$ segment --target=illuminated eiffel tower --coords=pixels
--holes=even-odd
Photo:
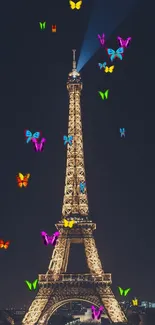
[[[67,156],[66,173],[64,195],[61,221],[55,225],[60,233],[56,246],[54,248],[51,260],[46,274],[39,274],[39,290],[23,320],[23,324],[30,325],[47,325],[50,317],[59,307],[69,302],[77,300],[88,302],[98,307],[103,305],[110,320],[115,323],[119,322],[124,323],[128,322],[119,304],[113,294],[110,285],[112,283],[111,274],[104,273],[93,236],[93,232],[96,228],[96,224],[88,218],[89,214],[87,192],[86,185],[81,192],[80,183],[84,184],[86,179],[85,177],[84,158],[80,100],[82,85],[80,74],[76,71],[75,50],[73,50],[73,68],[68,77],[67,87],[69,94],[69,110],[68,137],[73,136],[72,144],[67,142]],[[87,262],[90,272],[89,274],[66,274],[71,243],[81,243],[84,245]],[[72,228],[64,225],[64,218],[68,221],[68,226],[71,220],[76,220]]]

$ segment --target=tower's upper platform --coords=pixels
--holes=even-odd
[[[79,85],[81,86],[80,88],[82,89],[82,83],[80,73],[79,74],[77,70],[76,69],[75,53],[76,51],[74,48],[73,53],[73,64],[72,73],[71,71],[68,75],[68,78],[67,85],[68,91],[70,87],[68,86],[73,85]]]

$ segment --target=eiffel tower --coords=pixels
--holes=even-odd
[[[55,225],[60,235],[54,248],[51,260],[46,274],[39,274],[38,282],[39,286],[39,290],[36,296],[24,318],[22,324],[27,325],[47,325],[50,317],[59,307],[69,302],[77,300],[88,302],[98,307],[103,305],[108,316],[111,322],[115,323],[119,322],[124,323],[128,322],[110,287],[112,280],[110,273],[105,273],[101,264],[93,235],[93,232],[96,228],[96,224],[91,221],[88,217],[89,213],[87,192],[86,185],[84,188],[84,193],[80,191],[80,183],[85,183],[85,175],[82,128],[80,100],[82,85],[80,74],[76,71],[75,50],[73,50],[73,68],[68,77],[67,87],[69,94],[69,111],[68,136],[73,136],[72,145],[67,142],[67,156],[66,173],[64,195],[62,211],[62,219]],[[71,243],[80,243],[84,244],[85,252],[90,273],[88,274],[66,274]],[[72,228],[64,226],[63,218],[65,218],[69,224],[71,220],[76,221]]]

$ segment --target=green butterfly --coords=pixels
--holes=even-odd
[[[41,23],[43,22],[39,22],[40,26],[40,29],[45,29],[46,22]]]
[[[32,283],[28,282],[30,281],[25,280],[25,282],[27,285],[29,289],[30,290],[34,289],[35,291],[38,281],[38,279],[37,279]]]
[[[108,99],[109,90],[107,90],[104,92],[98,91],[102,99],[102,100],[107,99]]]
[[[127,295],[131,289],[132,288],[124,289],[120,288],[122,287],[118,287],[120,295],[123,296],[127,296]]]

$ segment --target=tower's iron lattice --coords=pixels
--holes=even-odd
[[[51,260],[46,274],[39,274],[39,290],[23,320],[23,325],[47,325],[50,317],[59,307],[73,300],[87,301],[94,305],[98,306],[103,305],[110,320],[115,323],[119,322],[126,323],[127,320],[123,312],[112,291],[110,286],[112,282],[111,274],[104,273],[93,236],[93,232],[96,228],[96,224],[88,219],[89,211],[86,185],[84,193],[80,192],[79,184],[86,181],[84,163],[83,141],[81,117],[80,96],[81,96],[82,84],[80,76],[76,69],[75,54],[75,50],[73,50],[73,68],[68,77],[67,87],[69,94],[69,111],[68,136],[73,136],[72,146],[67,142],[67,158],[65,184],[62,212],[62,219],[56,226],[60,234],[56,245],[54,248]],[[88,265],[90,272],[89,274],[66,274],[71,243],[83,243],[85,250]],[[70,220],[74,219],[76,222],[72,228],[64,227],[63,218]]]

